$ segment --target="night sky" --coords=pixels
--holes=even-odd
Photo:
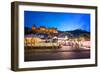
[[[75,13],[71,13],[57,12],[46,12],[32,11],[24,11],[24,23],[25,27],[29,27],[30,28],[34,25],[39,28],[41,26],[45,26],[47,28],[52,28],[53,27],[58,29],[56,30],[65,31],[69,31],[79,29],[84,30],[90,32],[90,14],[85,14]]]

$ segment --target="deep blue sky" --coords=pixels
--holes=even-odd
[[[24,11],[24,23],[25,27],[30,27],[30,28],[35,24],[37,27],[44,26],[47,28],[52,28],[52,27],[56,28],[61,31],[67,31],[79,29],[85,30],[89,32],[90,32],[90,14],[86,14],[74,13],[64,13],[58,12],[60,13],[56,12],[45,12],[31,11]]]

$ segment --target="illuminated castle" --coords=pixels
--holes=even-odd
[[[48,34],[53,33],[58,33],[57,29],[55,28],[47,28],[43,26],[42,26],[38,28],[37,28],[34,26],[32,26],[32,30],[38,33],[44,33]]]

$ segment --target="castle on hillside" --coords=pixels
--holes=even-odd
[[[58,33],[57,28],[47,28],[43,26],[41,26],[38,28],[34,26],[32,26],[32,31],[34,31],[38,33],[43,33],[50,34],[54,33],[54,34]]]

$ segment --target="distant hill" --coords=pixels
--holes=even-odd
[[[76,30],[68,31],[58,31],[59,34],[69,35],[67,36],[71,37],[78,37],[83,34],[90,35],[90,32],[84,31],[86,30],[77,29]]]
[[[67,31],[65,32],[77,33],[90,33],[84,30],[78,29],[75,30],[71,31]]]

